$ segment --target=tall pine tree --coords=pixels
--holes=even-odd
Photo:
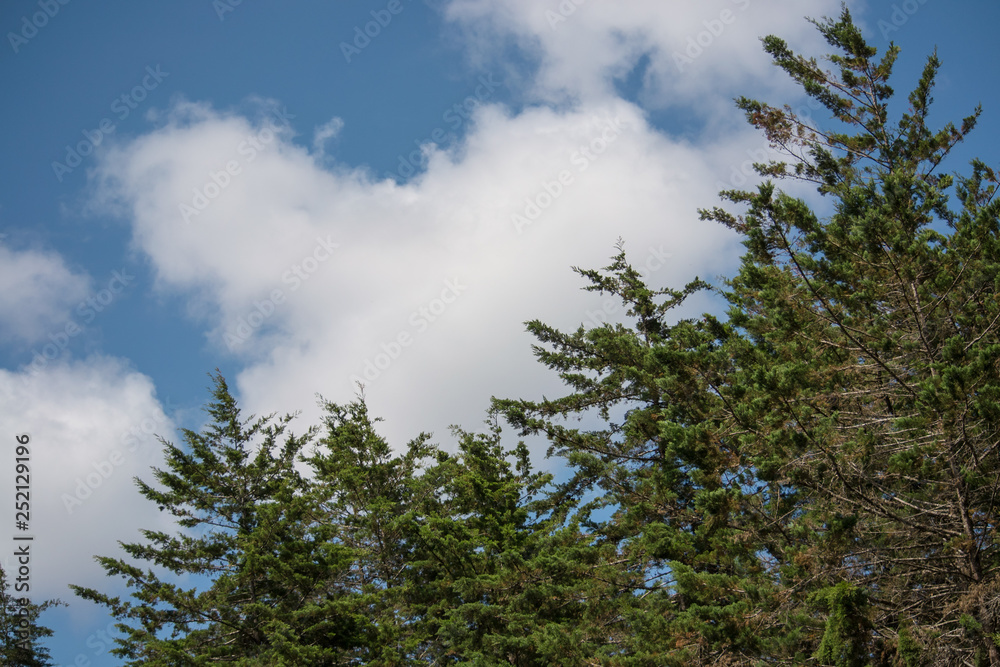
[[[745,98],[738,102],[750,121],[790,155],[790,160],[759,166],[763,175],[811,181],[832,202],[833,214],[823,221],[803,203],[765,184],[755,192],[731,192],[725,196],[748,207],[740,218],[719,210],[705,213],[745,234],[748,253],[727,294],[731,306],[727,332],[740,367],[722,392],[741,441],[762,481],[770,485],[767,516],[793,538],[785,540],[785,584],[796,594],[813,589],[809,599],[828,619],[816,657],[828,664],[1000,664],[1000,573],[996,542],[996,497],[999,479],[1000,311],[997,301],[1000,273],[996,173],[976,159],[968,176],[950,176],[941,167],[954,147],[974,128],[979,109],[956,125],[928,126],[932,86],[941,63],[931,55],[903,113],[892,108],[889,80],[899,49],[893,46],[879,59],[845,9],[839,19],[816,23],[823,37],[838,51],[828,59],[832,69],[793,53],[782,40],[769,36],[763,44],[776,63],[832,114],[830,130],[807,124],[790,111]]]
[[[764,39],[765,51],[830,113],[833,130],[808,125],[790,110],[743,98],[737,104],[788,160],[756,165],[763,177],[813,182],[834,212],[825,219],[768,181],[755,190],[723,192],[724,199],[746,208],[739,214],[715,207],[701,214],[743,234],[747,251],[737,275],[716,291],[728,304],[727,316],[671,321],[667,312],[704,285],[695,281],[682,290],[652,290],[620,253],[604,272],[582,271],[593,290],[616,295],[627,305],[631,326],[613,324],[564,334],[535,320],[527,326],[540,342],[535,354],[573,390],[563,398],[496,402],[508,419],[527,433],[545,433],[575,474],[558,493],[583,503],[576,517],[618,555],[633,604],[621,603],[619,664],[1000,664],[1000,603],[995,504],[1000,475],[997,399],[1000,395],[1000,255],[995,171],[975,160],[967,177],[941,174],[941,163],[974,126],[978,113],[934,131],[928,125],[930,93],[940,62],[931,55],[903,113],[891,111],[892,88],[887,83],[899,50],[893,46],[879,60],[845,9],[839,18],[815,23],[834,51],[827,69],[816,60],[795,55],[777,36]],[[582,416],[599,428],[576,428],[566,420]]]
[[[318,519],[308,485],[294,465],[314,434],[311,430],[301,436],[285,434],[290,415],[275,422],[269,417],[244,419],[222,376],[214,377],[213,400],[206,409],[212,420],[204,432],[184,431],[186,447],[164,441],[167,468],[154,471],[157,487],[137,479],[140,494],[177,518],[177,533],[143,530],[144,542],[121,544],[131,559],[149,564],[146,569],[124,559],[98,557],[109,576],[123,577],[131,591],[130,601],[75,586],[76,594],[109,607],[123,632],[114,653],[135,665],[199,665],[223,662],[238,665],[332,665],[366,639],[370,622],[351,595],[337,587],[338,574],[349,569],[353,556],[350,548],[333,540],[332,528]],[[191,586],[180,585],[187,576]]]

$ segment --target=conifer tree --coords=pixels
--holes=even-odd
[[[509,450],[502,445],[500,427],[494,416],[487,433],[471,433],[455,427],[456,451],[450,454],[429,443],[428,434],[418,435],[400,455],[376,432],[377,418],[370,417],[363,397],[345,406],[326,402],[325,432],[308,461],[316,471],[315,494],[317,510],[335,542],[349,547],[355,555],[350,569],[338,579],[339,585],[360,598],[373,625],[371,640],[349,653],[357,664],[393,666],[427,664],[538,665],[567,664],[571,655],[596,655],[606,638],[585,635],[591,626],[580,620],[606,609],[607,587],[596,590],[590,575],[599,568],[608,579],[616,576],[613,564],[600,562],[600,555],[574,527],[558,528],[551,515],[567,510],[555,507],[541,493],[551,476],[533,472],[523,443]]]
[[[19,595],[11,586],[4,570],[0,566],[0,665],[15,667],[44,667],[51,665],[49,649],[41,643],[42,639],[53,635],[52,630],[39,623],[40,615],[47,609],[65,604],[58,600],[52,600],[36,603]]]
[[[567,395],[537,400],[495,399],[488,433],[456,431],[457,450],[447,454],[421,434],[399,455],[377,433],[362,396],[346,407],[326,402],[325,432],[305,457],[317,431],[286,436],[288,418],[244,420],[220,376],[208,410],[214,421],[203,433],[185,431],[185,448],[165,442],[167,467],[154,472],[158,487],[139,482],[139,492],[178,519],[178,534],[143,531],[147,542],[122,545],[133,561],[99,558],[109,575],[123,577],[133,592],[129,601],[77,587],[78,595],[110,607],[126,632],[116,653],[135,664],[608,665],[1000,665],[1000,559],[996,535],[1000,466],[1000,212],[996,172],[976,159],[966,176],[941,173],[951,150],[975,127],[978,109],[957,126],[928,127],[931,92],[940,63],[932,54],[908,99],[909,109],[897,110],[889,80],[899,50],[893,45],[879,59],[845,8],[839,18],[814,22],[834,51],[825,63],[795,54],[777,36],[764,38],[764,50],[832,116],[823,128],[785,108],[742,97],[737,105],[788,159],[755,165],[766,181],[755,190],[722,192],[728,206],[702,210],[701,217],[742,233],[746,250],[736,275],[715,287],[696,279],[681,289],[653,289],[628,262],[622,247],[603,271],[577,269],[593,291],[621,298],[629,322],[561,332],[537,320],[528,323],[538,359],[564,379]],[[545,434],[570,473],[561,483],[532,470],[525,446],[504,448],[497,414],[526,434]],[[717,296],[726,313],[677,320],[672,312],[697,291]],[[791,178],[815,184],[827,215],[778,189],[773,181]],[[189,590],[176,581],[194,574]]]
[[[819,654],[835,665],[898,660],[916,644],[930,664],[1000,664],[1000,615],[995,502],[1000,476],[997,397],[1000,393],[1000,308],[997,303],[999,203],[995,197],[996,173],[976,159],[967,177],[942,173],[947,154],[976,126],[978,108],[957,127],[950,123],[936,130],[928,126],[932,87],[941,63],[931,54],[902,114],[893,108],[889,78],[899,50],[894,45],[878,60],[845,8],[840,19],[816,23],[821,33],[838,52],[829,58],[833,71],[794,53],[776,36],[764,40],[765,49],[783,69],[831,113],[831,130],[807,124],[790,111],[745,98],[738,102],[751,122],[792,159],[760,166],[763,175],[812,181],[833,204],[834,214],[822,221],[806,205],[765,184],[755,192],[727,193],[729,199],[749,206],[739,218],[718,210],[705,214],[745,233],[748,251],[739,275],[731,282],[729,334],[743,363],[726,390],[741,440],[762,479],[796,500],[787,528],[809,536],[809,545],[788,545],[789,585],[819,589],[813,596],[829,614]],[[834,620],[855,626],[849,634],[835,628]]]
[[[726,365],[712,329],[701,322],[686,320],[668,325],[667,313],[706,285],[697,279],[682,290],[651,290],[627,262],[622,247],[604,272],[576,269],[592,282],[587,289],[620,297],[635,325],[610,324],[566,334],[533,320],[527,328],[549,347],[535,346],[536,355],[576,391],[568,396],[540,401],[496,400],[496,407],[525,434],[543,432],[552,440],[551,454],[563,455],[575,473],[556,493],[580,506],[573,520],[585,527],[594,544],[613,551],[610,559],[618,563],[614,586],[624,594],[616,597],[615,622],[604,627],[609,639],[605,656],[619,664],[722,664],[732,656],[757,656],[766,637],[755,622],[752,604],[767,604],[769,582],[761,574],[759,544],[747,540],[738,511],[746,473],[722,426],[722,401],[713,387]],[[599,420],[604,428],[588,430],[567,426],[567,417]],[[753,590],[757,599],[752,601],[745,592]]]
[[[410,603],[428,644],[422,657],[433,664],[527,665],[572,664],[567,657],[589,649],[596,638],[584,636],[581,620],[586,602],[581,600],[575,569],[594,565],[571,558],[581,551],[568,551],[565,537],[551,535],[547,508],[534,500],[551,476],[532,472],[527,449],[522,442],[511,451],[502,447],[500,425],[493,416],[488,433],[470,433],[456,427],[452,431],[459,441],[456,454],[441,453],[421,478],[422,492],[406,520],[411,528],[408,540],[412,547],[408,572],[411,580]]]
[[[345,405],[324,401],[326,430],[307,460],[315,473],[313,497],[317,519],[327,530],[331,541],[350,550],[353,557],[349,566],[335,578],[339,589],[356,597],[370,624],[368,640],[346,654],[354,664],[393,666],[417,664],[427,645],[415,621],[416,615],[410,606],[412,578],[406,575],[412,566],[412,548],[408,539],[412,510],[420,493],[421,468],[428,466],[438,451],[425,433],[411,441],[403,454],[395,454],[387,441],[375,431],[379,419],[370,416],[362,393],[355,402]]]
[[[144,542],[121,544],[131,559],[149,565],[145,569],[122,558],[97,557],[109,576],[123,577],[131,591],[131,600],[124,600],[90,589],[73,586],[79,596],[109,607],[124,634],[113,652],[134,665],[200,665],[221,662],[238,665],[334,665],[343,653],[364,641],[370,622],[349,596],[330,583],[351,566],[351,549],[332,540],[330,528],[317,520],[306,482],[295,467],[296,459],[314,435],[311,430],[300,436],[285,433],[291,415],[274,422],[271,417],[244,419],[223,378],[216,374],[212,401],[206,409],[213,420],[202,433],[184,429],[185,448],[164,441],[166,468],[153,471],[158,487],[136,480],[141,495],[175,517],[180,530],[173,534],[143,529]]]
[[[876,659],[900,659],[906,645],[917,644],[932,664],[948,664],[974,660],[1000,665],[996,639],[997,617],[994,499],[997,476],[997,308],[995,296],[998,204],[994,198],[996,176],[984,163],[973,161],[971,176],[953,178],[939,169],[949,152],[975,125],[978,109],[960,124],[933,130],[926,125],[938,60],[931,55],[899,121],[891,122],[889,77],[899,49],[891,47],[879,61],[845,10],[840,19],[816,24],[828,42],[842,52],[831,57],[834,73],[792,53],[782,41],[771,36],[764,45],[776,62],[832,113],[837,132],[807,125],[790,112],[747,99],[739,100],[750,121],[792,154],[792,161],[761,166],[766,175],[809,180],[834,201],[834,215],[822,222],[806,206],[766,185],[754,193],[729,193],[732,200],[748,203],[749,211],[739,219],[717,211],[707,214],[745,232],[749,252],[731,293],[731,326],[747,335],[739,346],[747,368],[734,383],[748,409],[735,417],[746,432],[743,441],[770,482],[791,491],[800,510],[789,526],[809,536],[809,545],[788,552],[798,589],[807,581],[833,620],[852,616],[857,627],[869,627],[863,651],[846,648],[859,639],[857,630],[849,639],[827,622],[820,654],[840,657],[836,664],[868,664]],[[958,211],[950,207],[949,190],[958,197]]]
[[[966,177],[941,173],[948,154],[975,126],[978,109],[957,126],[928,127],[930,95],[940,62],[932,55],[908,100],[910,109],[896,111],[889,82],[898,47],[876,56],[845,8],[839,18],[815,22],[834,52],[825,65],[793,53],[777,36],[764,39],[765,51],[832,115],[829,129],[807,123],[790,110],[742,97],[737,104],[788,160],[756,165],[767,179],[795,178],[815,184],[833,212],[826,219],[767,180],[755,191],[722,193],[741,213],[716,207],[701,214],[743,234],[746,253],[737,275],[715,290],[728,304],[727,314],[671,322],[666,313],[703,284],[696,281],[679,291],[650,289],[620,253],[604,272],[582,271],[593,289],[621,297],[633,322],[562,333],[534,320],[527,327],[541,341],[535,355],[561,376],[573,392],[559,399],[497,401],[497,408],[526,433],[544,432],[576,474],[558,493],[589,502],[577,515],[603,543],[614,546],[638,603],[621,607],[622,664],[969,664],[1000,665],[1000,586],[996,543],[1000,380],[1000,256],[996,173],[977,159]],[[576,416],[601,422],[597,429],[572,428],[565,420]]]

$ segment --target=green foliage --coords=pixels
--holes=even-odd
[[[902,667],[920,667],[926,664],[926,658],[923,647],[920,642],[915,639],[909,627],[903,627],[898,633],[896,650],[897,654],[897,660],[896,664]]]
[[[528,329],[551,348],[535,347],[540,360],[558,373],[576,392],[566,397],[539,402],[499,400],[494,404],[525,433],[545,433],[554,444],[552,452],[565,456],[575,475],[556,490],[557,497],[580,507],[575,518],[620,566],[616,584],[622,591],[619,620],[607,629],[618,656],[629,656],[623,664],[682,664],[719,658],[729,645],[751,654],[769,640],[750,619],[750,604],[744,592],[753,591],[759,603],[768,605],[772,589],[760,547],[749,542],[740,510],[744,502],[745,461],[719,430],[720,398],[716,384],[731,362],[716,341],[715,324],[690,321],[667,324],[665,314],[705,284],[695,281],[681,291],[647,289],[621,251],[603,273],[579,271],[593,283],[589,289],[617,295],[629,306],[628,314],[637,320],[635,329],[610,324],[566,335],[534,321]],[[576,416],[604,421],[600,431],[568,428],[561,423]],[[597,512],[611,514],[606,520],[594,519]]]
[[[353,661],[375,665],[409,665],[409,657],[419,650],[420,637],[414,632],[413,615],[408,606],[409,589],[406,574],[411,558],[407,535],[410,529],[406,516],[419,494],[417,480],[419,468],[436,452],[424,434],[412,441],[404,455],[394,457],[388,444],[375,430],[376,419],[371,418],[363,399],[345,406],[325,402],[325,433],[310,456],[305,459],[315,473],[311,493],[318,521],[330,531],[330,539],[350,552],[352,559],[342,573],[326,573],[339,591],[354,598],[359,609],[363,610],[367,623],[366,641],[346,653]]]
[[[550,477],[532,471],[525,446],[505,451],[495,419],[488,435],[456,431],[459,451],[451,456],[428,444],[426,434],[413,440],[403,455],[396,455],[376,430],[363,399],[345,406],[326,402],[325,434],[285,435],[289,416],[274,424],[271,417],[243,419],[222,377],[216,375],[213,399],[207,410],[213,420],[203,433],[185,431],[186,449],[164,442],[167,467],[154,473],[161,489],[137,480],[141,493],[177,518],[178,534],[143,531],[147,543],[122,545],[131,558],[158,567],[145,570],[123,559],[99,558],[109,575],[123,577],[131,591],[131,601],[75,586],[78,595],[109,607],[125,633],[114,652],[134,664],[197,665],[222,661],[238,665],[363,664],[380,665],[449,664],[467,660],[484,664],[501,654],[518,664],[550,664],[576,637],[554,623],[577,619],[582,605],[563,606],[575,594],[572,572],[595,564],[569,560],[561,577],[543,571],[555,556],[564,561],[573,554],[556,549],[574,542],[568,533],[551,534],[533,499]],[[535,621],[548,605],[553,625],[539,627]],[[193,589],[180,585],[190,574],[197,576]],[[548,582],[551,599],[536,585]],[[295,464],[308,464],[309,474],[302,474]]]
[[[835,53],[828,58],[833,70],[796,54],[777,36],[764,39],[764,48],[784,70],[831,113],[831,129],[808,125],[790,110],[742,97],[737,105],[789,160],[756,165],[762,176],[810,181],[831,204],[833,215],[821,220],[806,202],[783,193],[769,180],[754,190],[721,193],[743,213],[711,208],[701,215],[742,233],[747,250],[738,273],[718,292],[730,306],[725,320],[707,316],[671,323],[666,313],[703,284],[696,281],[681,292],[646,288],[620,253],[604,273],[585,271],[591,289],[616,295],[628,306],[633,326],[610,325],[566,334],[531,321],[538,359],[559,374],[573,393],[560,399],[496,402],[509,420],[527,433],[545,433],[576,474],[558,492],[581,503],[577,516],[638,578],[632,583],[642,611],[622,607],[623,663],[649,661],[661,664],[776,663],[875,664],[918,661],[916,645],[934,665],[980,659],[1000,664],[991,636],[998,626],[995,491],[1000,475],[996,400],[1000,392],[997,220],[996,173],[976,160],[968,177],[940,174],[940,164],[975,125],[978,109],[958,126],[927,127],[931,93],[939,62],[932,54],[898,122],[891,121],[889,79],[899,50],[894,46],[879,60],[845,9],[839,19],[815,23]],[[629,644],[643,612],[656,609],[657,632]],[[602,423],[597,429],[570,429],[565,422],[575,416]],[[660,589],[645,591],[639,581],[660,581]]]
[[[132,590],[130,602],[85,588],[73,587],[79,596],[110,607],[124,633],[113,653],[137,665],[197,665],[223,661],[239,664],[335,664],[340,651],[361,644],[370,621],[343,595],[328,586],[330,574],[347,569],[353,554],[333,539],[330,528],[316,521],[304,479],[295,468],[296,458],[314,434],[284,436],[290,416],[273,423],[270,417],[245,421],[223,378],[216,375],[213,399],[206,410],[213,420],[203,433],[185,430],[185,449],[164,441],[166,468],[153,473],[161,488],[136,480],[141,494],[175,517],[181,530],[172,534],[144,529],[145,542],[121,545],[128,555],[175,576],[169,582],[151,568],[145,570],[122,559],[98,557],[109,576],[121,576]],[[188,589],[175,581],[195,584]]]
[[[52,607],[63,605],[62,601],[52,600],[36,603],[17,595],[16,589],[12,589],[4,570],[0,567],[0,664],[11,667],[45,667],[52,664],[49,651],[40,641],[44,638],[52,636],[52,631],[45,626],[39,624],[39,618],[44,611]]]
[[[867,617],[868,600],[865,591],[853,586],[848,582],[842,581],[833,586],[818,591],[812,595],[812,601],[823,607],[827,615],[824,633],[815,656],[822,664],[838,667],[857,667],[868,663],[869,638],[871,633],[871,625]]]
[[[825,72],[814,60],[795,55],[777,37],[765,39],[765,50],[810,94],[832,112],[838,131],[808,127],[791,112],[746,99],[739,100],[750,122],[787,150],[793,162],[767,165],[763,173],[812,181],[832,200],[834,214],[821,222],[806,206],[765,183],[755,192],[727,192],[729,200],[747,205],[744,216],[703,213],[745,233],[747,250],[740,273],[729,283],[730,324],[740,336],[744,364],[731,378],[729,395],[747,405],[732,412],[755,466],[796,496],[801,512],[790,524],[811,524],[816,531],[810,550],[786,545],[797,569],[786,569],[790,586],[863,591],[870,598],[871,646],[855,654],[863,662],[890,649],[884,642],[901,622],[925,638],[932,662],[944,664],[981,654],[1000,665],[1000,655],[983,637],[997,627],[994,587],[996,578],[994,496],[1000,462],[994,445],[999,431],[993,403],[998,387],[996,275],[998,203],[995,172],[976,160],[968,177],[941,174],[938,166],[975,125],[979,109],[960,123],[935,130],[927,126],[931,90],[940,62],[931,55],[898,123],[890,122],[888,78],[899,50],[893,46],[879,62],[845,10],[839,20],[816,23],[823,35],[841,53],[830,57],[838,72]],[[853,660],[831,632],[831,614],[819,656],[840,662]],[[849,533],[829,525],[827,516],[855,516]],[[911,634],[898,644],[912,662]],[[951,208],[952,190],[961,208]]]

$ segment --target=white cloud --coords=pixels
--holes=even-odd
[[[19,342],[34,343],[62,331],[71,313],[71,309],[83,301],[90,291],[90,279],[87,275],[74,271],[68,267],[62,257],[55,253],[34,250],[14,251],[0,244],[0,342]]]
[[[30,438],[30,527],[26,533],[35,536],[31,546],[31,595],[36,600],[58,597],[68,602],[74,597],[67,587],[69,583],[107,588],[108,581],[92,555],[116,555],[115,540],[132,541],[140,539],[138,528],[159,529],[167,527],[166,517],[157,512],[155,506],[139,498],[132,478],[137,475],[150,480],[149,465],[162,465],[161,447],[153,434],[172,438],[174,427],[156,397],[152,381],[115,358],[93,357],[73,363],[53,363],[36,373],[18,373],[0,369],[0,430],[12,440],[4,448],[4,470],[14,474],[14,436],[27,433]],[[0,512],[0,520],[6,526],[15,526],[14,505],[9,501]],[[5,569],[10,569],[9,553],[4,557]]]
[[[464,32],[465,41],[476,62],[494,61],[511,42],[539,66],[531,89],[538,98],[549,101],[606,99],[616,94],[615,82],[631,72],[645,55],[649,64],[643,74],[641,100],[653,108],[677,105],[697,107],[700,114],[729,112],[734,94],[747,94],[746,83],[752,80],[756,88],[785,85],[784,76],[775,72],[758,39],[767,34],[778,34],[794,45],[806,44],[818,49],[822,39],[805,17],[838,16],[841,2],[834,0],[811,0],[775,3],[756,0],[704,0],[697,2],[665,2],[661,0],[512,0],[500,3],[489,0],[452,0],[446,4],[445,16]]]
[[[569,91],[572,105],[530,106],[515,114],[494,103],[476,109],[463,141],[444,151],[430,146],[426,170],[405,184],[376,179],[367,171],[321,160],[290,141],[292,127],[220,112],[205,104],[183,103],[165,113],[157,130],[105,153],[99,166],[98,206],[122,212],[132,225],[134,246],[150,258],[159,288],[190,295],[194,314],[218,355],[234,355],[246,365],[235,382],[250,412],[303,411],[305,420],[316,419],[315,392],[337,402],[351,399],[356,377],[368,381],[367,397],[397,446],[421,430],[434,430],[443,440],[448,423],[477,427],[492,395],[536,395],[559,392],[552,374],[535,363],[522,322],[536,317],[567,329],[602,318],[603,298],[580,290],[584,283],[569,266],[603,267],[622,236],[633,263],[653,266],[651,284],[680,286],[697,274],[709,279],[732,268],[740,251],[734,235],[698,219],[697,208],[715,205],[718,188],[736,186],[767,146],[747,128],[713,133],[711,140],[674,139],[648,123],[645,109],[617,97],[611,79],[629,70],[643,52],[651,55],[646,97],[683,99],[709,116],[720,112],[722,97],[700,94],[763,78],[769,67],[756,38],[775,31],[798,38],[816,30],[800,16],[835,12],[834,2],[812,0],[782,12],[745,2],[700,3],[677,12],[661,2],[587,3],[551,28],[543,5],[456,0],[447,7],[448,18],[480,36],[517,40],[541,60],[536,91],[549,100]],[[715,16],[727,20],[742,10],[700,54],[691,72],[676,75],[672,53]],[[726,98],[728,124],[736,128],[740,117]]]
[[[491,394],[512,390],[530,393],[547,375],[533,360],[522,322],[538,317],[575,329],[602,300],[580,290],[583,283],[570,266],[604,267],[621,235],[634,262],[653,264],[652,283],[678,285],[697,274],[712,277],[736,256],[734,237],[697,219],[696,208],[713,203],[716,183],[728,173],[735,144],[727,142],[698,147],[668,138],[649,126],[638,107],[611,99],[605,103],[567,112],[535,107],[513,117],[496,104],[480,107],[465,142],[450,152],[431,151],[427,171],[405,186],[340,166],[324,169],[303,149],[276,135],[264,148],[243,159],[238,146],[261,131],[245,119],[202,108],[194,119],[173,117],[164,127],[110,153],[101,171],[104,195],[128,209],[136,246],[150,257],[161,289],[182,290],[198,297],[210,340],[220,355],[234,353],[248,363],[237,384],[254,412],[313,410],[315,392],[340,401],[353,396],[352,375],[366,379],[374,406],[397,424],[397,438],[459,422],[478,425]],[[232,159],[240,169],[188,223],[180,211]]]

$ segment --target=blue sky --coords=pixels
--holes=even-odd
[[[365,379],[368,402],[397,446],[424,430],[449,447],[448,424],[477,428],[493,395],[535,397],[560,391],[556,380],[534,362],[522,322],[537,317],[564,329],[622,317],[612,303],[585,291],[570,266],[603,267],[622,236],[630,257],[654,285],[679,285],[697,275],[713,280],[735,269],[739,239],[698,220],[696,208],[715,205],[717,189],[744,183],[747,161],[767,153],[767,144],[746,125],[731,100],[740,94],[803,106],[797,92],[761,52],[758,37],[775,32],[806,53],[823,54],[825,45],[803,17],[836,14],[840,2],[827,1],[382,0],[370,2],[303,2],[9,0],[0,7],[0,78],[4,83],[0,178],[0,433],[32,436],[33,595],[71,603],[48,617],[57,664],[113,665],[100,634],[111,620],[99,608],[71,597],[68,582],[114,589],[91,556],[115,553],[117,540],[135,540],[138,527],[170,527],[137,494],[131,480],[159,461],[155,433],[176,440],[175,428],[200,426],[209,370],[221,368],[249,413],[301,411],[300,429],[317,418],[316,393],[336,402],[352,399],[355,379]],[[904,48],[894,81],[898,93],[907,94],[934,46],[943,62],[933,119],[956,121],[982,102],[980,127],[947,168],[961,171],[973,155],[992,161],[1000,126],[994,2],[849,2],[872,43],[883,50],[891,39]],[[3,509],[3,526],[13,526],[13,512]]]

